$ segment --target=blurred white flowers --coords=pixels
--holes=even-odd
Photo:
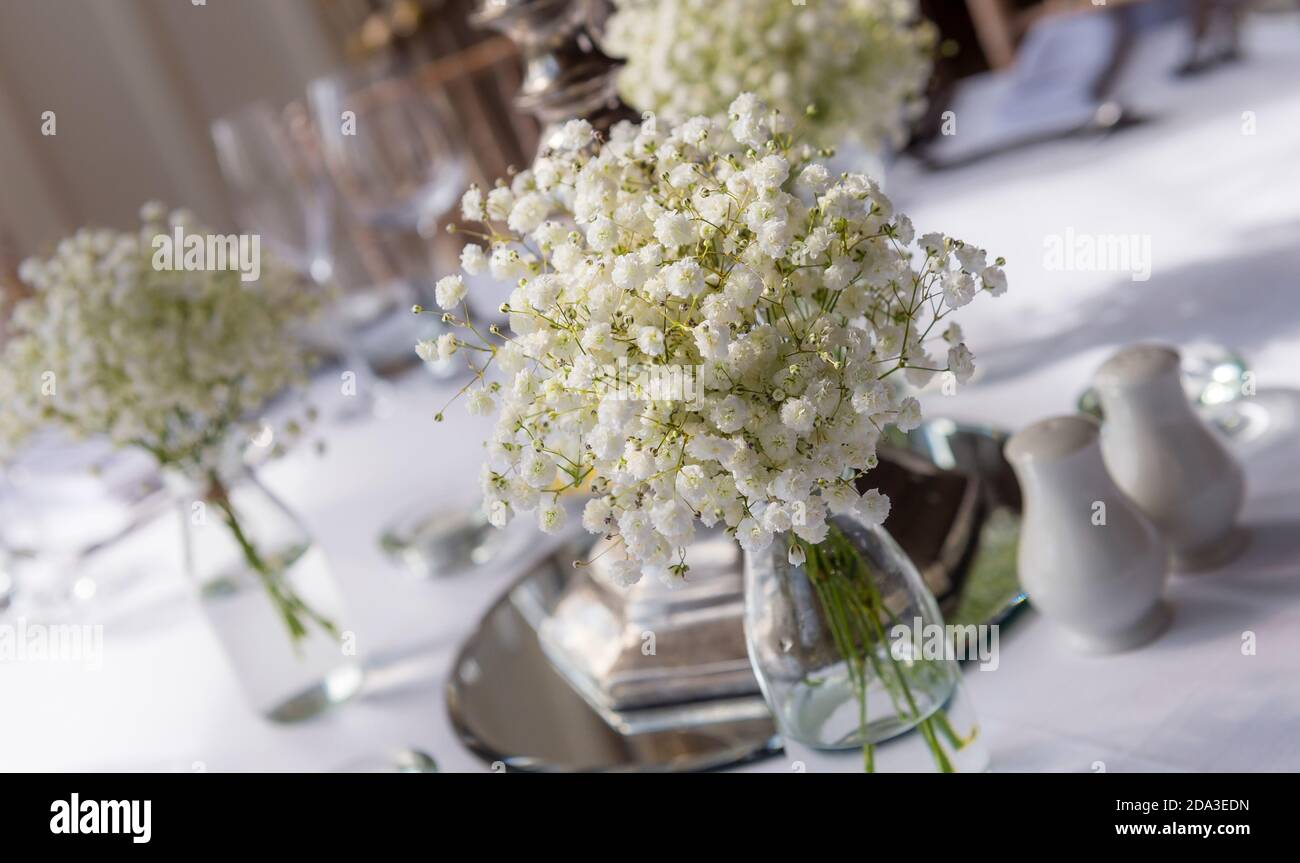
[[[890,502],[875,490],[860,496],[855,482],[876,464],[876,442],[890,424],[905,430],[920,422],[920,404],[900,387],[901,372],[969,378],[974,358],[961,342],[947,347],[950,367],[933,366],[925,347],[960,332],[949,325],[955,284],[961,300],[1005,287],[1000,275],[987,279],[983,251],[941,234],[927,234],[914,249],[912,227],[870,178],[856,173],[836,178],[809,160],[814,151],[791,140],[789,119],[745,94],[730,107],[730,125],[699,116],[675,127],[648,115],[641,125],[619,124],[602,145],[583,123],[564,130],[563,143],[487,197],[528,209],[524,220],[499,210],[474,235],[517,284],[506,306],[510,332],[485,332],[447,312],[476,375],[464,390],[471,413],[499,411],[482,478],[485,506],[494,525],[535,509],[540,527],[555,531],[564,520],[557,498],[566,490],[581,488],[595,494],[581,515],[585,529],[615,539],[618,581],[631,582],[644,570],[675,580],[687,571],[683,557],[698,522],[729,527],[746,550],[761,551],[783,530],[814,544],[826,538],[829,514],[855,511],[874,524],[885,520]],[[630,368],[680,372],[694,391],[650,395],[625,386]],[[482,212],[478,189],[466,194],[465,212]],[[522,221],[537,226],[526,234],[509,228]],[[452,353],[440,343],[424,352]]]
[[[624,100],[638,109],[655,111],[670,119],[702,114],[720,118],[733,98],[745,91],[754,93],[790,118],[801,118],[809,106],[816,108],[807,137],[821,145],[834,145],[847,137],[873,149],[882,141],[900,144],[908,123],[920,112],[935,40],[934,28],[919,17],[917,0],[818,0],[801,5],[786,0],[615,0],[616,12],[609,21],[606,43],[611,53],[627,59],[619,81]],[[701,126],[686,128],[683,141],[698,146]],[[750,146],[750,135],[741,133],[737,139]]]
[[[141,211],[142,226],[134,233],[84,229],[59,243],[50,259],[25,261],[23,272],[35,295],[16,306],[0,373],[0,450],[14,448],[39,427],[52,423],[76,436],[105,434],[116,445],[143,447],[162,463],[199,477],[221,465],[230,431],[241,424],[263,425],[254,412],[285,387],[305,381],[309,359],[296,337],[297,328],[319,309],[320,295],[303,289],[289,272],[264,261],[258,282],[243,282],[237,270],[154,270],[152,238],[178,224],[200,231],[181,210],[168,217],[160,204],[148,204]]]

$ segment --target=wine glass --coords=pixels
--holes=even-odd
[[[326,161],[358,216],[378,230],[397,232],[413,231],[427,240],[434,235],[439,218],[448,211],[463,190],[467,173],[461,142],[454,132],[446,103],[390,61],[381,61],[313,81],[308,92],[320,133]]]
[[[105,598],[122,597],[142,574],[109,562],[100,566],[95,560],[159,515],[168,499],[153,461],[139,452],[114,450],[104,439],[74,440],[53,431],[38,435],[4,466],[0,478],[0,612],[10,609],[16,614],[50,621],[103,615]]]
[[[319,285],[328,283],[334,273],[330,246],[332,226],[330,191],[326,177],[313,171],[300,150],[296,150],[279,113],[266,102],[257,101],[213,122],[211,132],[220,166],[234,200],[237,221],[242,229],[258,232],[276,256]]]
[[[363,223],[372,228],[409,291],[407,306],[418,303],[432,308],[435,263],[431,253],[440,218],[451,208],[465,187],[467,173],[464,150],[444,100],[390,60],[381,60],[311,82],[308,92],[326,163],[349,207]],[[429,337],[446,330],[436,316],[426,316]],[[432,369],[444,376],[458,373],[458,366],[448,363]]]
[[[259,100],[213,122],[211,132],[219,164],[229,189],[240,229],[260,236],[272,253],[320,290],[331,293],[329,308],[311,335],[325,350],[347,365],[355,376],[355,392],[350,391],[338,413],[343,419],[370,414],[382,390],[369,358],[359,349],[352,330],[357,322],[349,301],[355,291],[335,291],[344,279],[362,283],[370,281],[346,265],[340,227],[330,180],[310,146],[304,146],[304,135],[293,133],[292,123],[305,121],[301,107],[295,117],[292,106],[283,113]]]

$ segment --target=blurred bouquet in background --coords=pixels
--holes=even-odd
[[[883,144],[901,145],[910,122],[924,109],[922,97],[930,71],[937,31],[919,15],[915,0],[819,0],[805,4],[781,0],[615,0],[616,11],[609,21],[606,42],[611,53],[627,60],[620,78],[620,92],[631,106],[679,119],[695,115],[722,116],[730,102],[742,92],[752,92],[789,117],[800,117],[811,107],[804,137],[824,147],[846,141],[877,151]]]
[[[237,542],[242,563],[263,582],[295,639],[304,634],[307,618],[329,627],[280,579],[281,562],[255,543],[256,527],[241,519],[232,500],[232,484],[244,474],[242,454],[249,442],[263,442],[272,454],[300,433],[309,408],[271,430],[259,413],[276,394],[306,382],[311,356],[296,336],[320,308],[320,292],[304,290],[290,271],[260,257],[260,245],[244,237],[205,234],[183,210],[167,214],[160,204],[144,206],[137,232],[84,229],[59,243],[49,260],[25,260],[19,274],[35,293],[15,307],[0,369],[0,456],[13,453],[41,429],[56,428],[75,438],[105,436],[114,446],[144,449],[170,475],[182,475],[198,499],[214,505]],[[252,244],[256,257],[215,267],[196,253],[212,239]],[[168,246],[172,258],[159,258],[164,246],[188,234],[195,253]],[[241,272],[238,262],[253,265]]]
[[[76,436],[105,435],[116,445],[141,447],[161,464],[198,478],[224,467],[227,439],[234,428],[260,429],[259,409],[280,390],[306,381],[310,357],[295,337],[296,328],[310,319],[320,307],[319,293],[302,290],[291,272],[266,261],[256,281],[244,281],[237,269],[155,269],[155,236],[171,236],[176,226],[193,237],[202,230],[182,210],[172,213],[169,223],[160,205],[146,205],[137,233],[84,229],[59,243],[52,258],[24,261],[19,273],[35,294],[17,305],[0,375],[0,447],[15,447],[38,428],[53,424]]]

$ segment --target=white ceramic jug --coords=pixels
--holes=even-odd
[[[1242,548],[1244,535],[1235,525],[1243,503],[1245,487],[1243,470],[1212,431],[1201,421],[1186,398],[1181,384],[1180,357],[1175,349],[1157,345],[1135,345],[1118,352],[1099,368],[1093,380],[1105,417],[1101,434],[1102,455],[1114,481],[1163,533],[1170,548],[1173,569],[1187,571],[1214,568],[1234,556]]]
[[[1024,510],[1018,557],[1018,577],[1033,606],[1058,626],[1061,634],[1070,645],[1087,653],[1109,653],[1135,648],[1157,637],[1168,623],[1169,613],[1162,599],[1166,579],[1167,549],[1157,530],[1112,482],[1100,455],[1098,422],[1084,415],[1048,418],[1023,429],[1008,441],[1004,453],[1014,469],[1022,489]]]

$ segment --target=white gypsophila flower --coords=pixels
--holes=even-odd
[[[948,350],[948,368],[958,383],[967,383],[975,371],[973,355],[965,345],[959,343]]]
[[[646,326],[641,328],[637,334],[636,343],[641,352],[650,357],[662,356],[664,352],[665,340],[663,332],[655,326]]]
[[[441,361],[445,361],[451,358],[456,352],[460,344],[454,334],[450,333],[440,335],[436,341],[436,346],[435,355],[437,360]]]
[[[461,202],[461,214],[465,220],[474,222],[483,221],[487,216],[484,198],[481,190],[477,186],[473,186],[463,194]]]
[[[754,518],[745,518],[740,521],[736,529],[736,534],[738,542],[745,551],[751,553],[757,553],[763,551],[771,544],[773,537],[771,533],[765,529]]]
[[[556,465],[555,460],[546,454],[530,448],[524,455],[521,464],[520,476],[528,486],[538,489],[543,489],[551,485],[555,479],[556,471]]]
[[[794,398],[783,401],[780,413],[781,421],[788,427],[797,432],[805,433],[812,430],[816,416],[813,406],[802,398]]]
[[[491,190],[487,195],[485,207],[488,218],[503,221],[509,217],[514,207],[515,201],[515,194],[509,186],[499,185]]]
[[[945,274],[943,284],[943,294],[945,302],[949,308],[955,309],[966,305],[972,300],[975,294],[975,283],[973,278],[970,274],[960,271],[954,271]]]
[[[693,118],[682,126],[684,143],[699,149],[717,146],[714,131],[694,114],[721,119],[732,99],[748,90],[791,119],[799,119],[815,144],[832,145],[851,137],[872,148],[885,141],[901,144],[909,123],[920,115],[937,32],[920,17],[917,0],[823,0],[797,4],[786,0],[616,0],[605,38],[611,53],[627,60],[618,81],[623,98],[636,109],[654,111],[670,119]],[[735,120],[731,134],[747,147],[763,140],[748,114]]]
[[[985,288],[993,296],[1000,296],[1006,292],[1007,288],[1007,280],[1004,271],[998,266],[991,266],[984,269],[981,273],[981,278]]]
[[[468,412],[472,415],[485,415],[491,413],[495,407],[495,403],[490,393],[485,388],[477,388],[469,391],[467,397],[467,406]]]
[[[987,266],[985,251],[977,247],[966,245],[962,245],[955,250],[955,257],[958,264],[966,272],[978,273]]]
[[[889,498],[873,488],[861,496],[858,501],[856,507],[857,514],[866,522],[873,525],[880,525],[884,523],[890,511],[891,505]]]
[[[529,233],[535,231],[545,220],[549,213],[550,205],[547,197],[537,193],[528,193],[515,201],[509,216],[508,223],[510,229],[519,233]]]
[[[263,253],[256,281],[244,281],[238,269],[167,267],[154,240],[179,226],[185,236],[203,238],[208,232],[183,211],[168,213],[162,205],[152,202],[141,209],[142,224],[134,232],[82,229],[59,244],[49,260],[28,262],[22,270],[34,294],[14,307],[0,368],[0,456],[20,446],[37,429],[52,424],[76,436],[103,435],[114,445],[143,448],[160,462],[199,479],[230,466],[243,426],[265,428],[259,412],[278,393],[305,384],[312,356],[298,336],[321,307],[321,293],[307,289],[285,266]],[[271,440],[285,440],[285,432],[301,432],[301,416],[272,431]]]
[[[562,150],[572,151],[580,149],[591,141],[595,130],[587,120],[578,119],[567,122],[561,129],[561,137],[558,147]]]
[[[918,238],[917,243],[923,251],[930,255],[935,256],[942,254],[946,249],[950,248],[946,237],[940,232],[928,232]]]
[[[458,275],[450,275],[442,278],[435,284],[435,296],[437,304],[444,310],[450,310],[456,307],[466,296],[467,290],[462,277]]]
[[[913,397],[907,397],[900,405],[895,416],[894,423],[899,430],[905,432],[911,431],[920,426],[922,416],[919,401]]]
[[[470,242],[461,250],[460,261],[463,270],[469,275],[480,275],[487,266],[487,260],[482,246]]]
[[[673,248],[693,242],[695,238],[695,224],[687,214],[671,211],[663,212],[654,222],[654,236],[665,248]]]
[[[882,413],[892,408],[892,395],[886,383],[880,380],[873,380],[862,386],[853,393],[851,400],[851,405],[857,413],[869,415]]]
[[[584,508],[582,516],[582,525],[588,532],[596,534],[604,533],[610,529],[613,509],[609,502],[601,498],[596,498],[588,501]]]
[[[624,558],[611,561],[606,569],[609,578],[617,587],[629,587],[639,582],[643,574],[641,562],[634,558]]]
[[[566,513],[563,507],[557,501],[553,502],[538,509],[538,524],[541,530],[549,534],[559,533],[566,521]]]
[[[1002,270],[983,266],[985,252],[937,232],[916,239],[914,229],[869,176],[830,173],[760,99],[744,94],[731,104],[727,123],[696,117],[677,126],[647,115],[640,124],[619,124],[604,142],[576,126],[509,189],[484,202],[480,245],[493,274],[513,283],[505,328],[486,333],[461,320],[455,342],[475,375],[464,391],[471,414],[496,413],[481,489],[494,525],[534,509],[544,529],[559,529],[558,495],[577,488],[592,495],[581,516],[584,529],[611,539],[618,551],[616,582],[631,583],[646,571],[671,581],[683,578],[695,522],[726,527],[751,554],[781,542],[821,543],[829,533],[831,516],[852,513],[873,522],[884,520],[889,504],[880,494],[858,495],[857,484],[877,463],[876,442],[892,425],[905,432],[921,422],[919,401],[902,395],[904,377],[929,378],[943,343],[953,375],[967,376],[972,358],[963,344],[941,341],[954,313],[945,292],[992,293]],[[423,350],[440,357],[441,340]]]

